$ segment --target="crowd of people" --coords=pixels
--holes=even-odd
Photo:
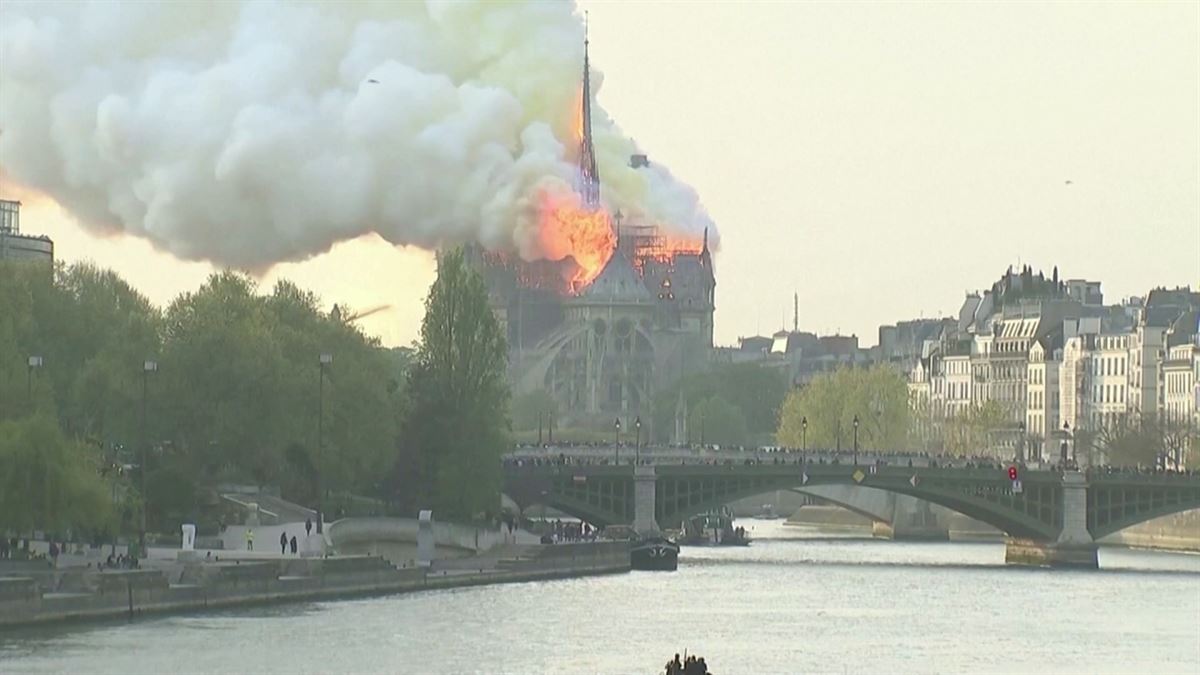
[[[681,454],[676,446],[654,455],[653,450],[642,448],[642,456],[581,454],[562,452],[559,446],[542,448],[538,451],[514,452],[503,460],[504,467],[512,469],[528,466],[590,466],[671,464],[723,466],[794,465],[829,465],[854,464],[862,466],[905,466],[909,467],[1004,470],[1016,463],[1026,468],[1058,472],[1082,470],[1103,475],[1128,474],[1191,477],[1198,474],[1197,470],[1154,467],[1095,465],[1085,467],[1072,460],[1059,463],[1003,461],[994,456],[975,455],[964,456],[925,452],[903,453],[873,451],[856,453],[851,450],[802,451],[778,448],[744,451],[737,450],[723,451],[716,456],[700,452]],[[606,446],[584,445],[588,449]],[[560,450],[556,455],[551,450]]]
[[[673,659],[667,662],[665,670],[665,675],[710,675],[707,665],[703,657],[697,657],[694,655],[689,655],[681,661],[680,656],[677,652]]]
[[[560,520],[545,523],[548,527],[542,538],[542,543],[567,543],[590,542],[595,541],[599,535],[599,529],[584,522],[564,522]]]
[[[115,555],[115,557],[111,552],[103,564],[102,569],[136,569],[140,566],[137,558],[123,553]]]

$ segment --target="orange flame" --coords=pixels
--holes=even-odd
[[[582,206],[579,196],[573,193],[557,194],[546,191],[541,194],[539,213],[539,236],[541,249],[550,260],[562,260],[569,257],[575,262],[575,269],[563,271],[571,293],[577,293],[591,283],[601,272],[615,250],[616,240],[609,214],[603,209],[591,210]]]

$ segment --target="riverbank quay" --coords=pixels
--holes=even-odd
[[[319,558],[287,558],[181,562],[160,567],[134,570],[52,569],[23,571],[17,575],[0,577],[0,628],[59,622],[128,619],[154,614],[184,613],[249,605],[349,598],[481,585],[526,582],[619,573],[629,571],[629,545],[625,542],[587,543],[513,547],[510,556],[475,560],[468,558],[434,562],[428,567],[396,567],[380,556],[350,555]]]

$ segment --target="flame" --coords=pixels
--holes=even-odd
[[[600,273],[611,257],[616,247],[616,238],[608,212],[603,209],[592,210],[583,206],[579,196],[573,193],[554,193],[547,191],[540,194],[539,227],[540,246],[550,260],[563,260],[569,257],[575,264],[575,269],[564,269],[565,280],[571,293],[577,293],[591,283]]]

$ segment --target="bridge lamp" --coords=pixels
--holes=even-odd
[[[620,439],[621,423],[619,418],[615,418],[614,422],[615,438],[614,450],[615,454],[614,459],[615,463],[619,464],[619,455]]]
[[[806,436],[807,432],[808,422],[806,416],[804,416],[801,421],[802,431],[802,451],[806,451],[807,447]]]
[[[1024,451],[1026,433],[1026,426],[1024,421],[1020,421],[1018,425],[1019,433],[1019,442],[1017,458],[1017,463],[1024,463],[1025,460]]]
[[[636,431],[636,438],[635,451],[636,461],[640,463],[640,435],[641,423],[640,416],[635,418],[634,424]]]
[[[853,454],[854,458],[853,461],[854,465],[858,465],[858,431],[860,423],[860,419],[856,413],[852,421],[854,433],[854,443]]]

